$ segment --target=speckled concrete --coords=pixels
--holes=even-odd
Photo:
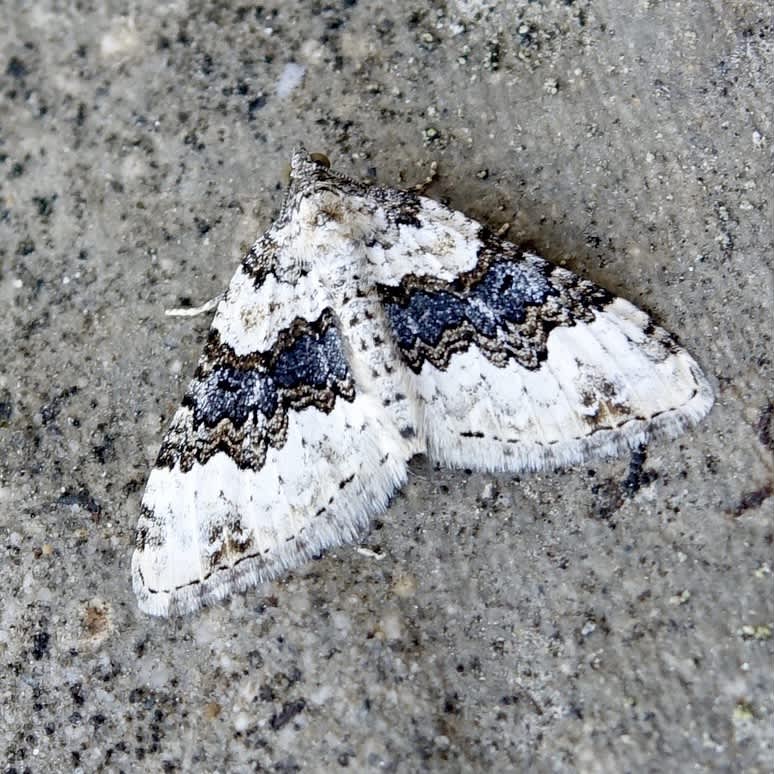
[[[774,754],[773,605],[772,171],[774,34],[767,0],[659,2],[376,2],[372,0],[253,4],[135,2],[130,17],[93,3],[0,2],[0,332],[4,346],[0,378],[0,755],[6,772],[99,771],[610,771],[768,771]],[[166,319],[164,308],[207,300],[224,289],[244,249],[277,213],[289,150],[300,139],[331,157],[338,169],[393,185],[420,183],[438,165],[430,194],[523,241],[648,309],[698,357],[717,391],[717,406],[697,430],[635,458],[540,477],[486,476],[439,470],[417,458],[408,484],[366,541],[382,560],[344,548],[268,587],[184,620],[159,621],[138,613],[129,584],[129,559],[141,490],[165,423],[179,400],[206,333],[207,319]]]

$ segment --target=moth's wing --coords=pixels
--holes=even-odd
[[[405,445],[378,401],[358,391],[334,314],[314,277],[302,274],[285,283],[251,263],[249,255],[217,310],[207,344],[194,377],[164,439],[143,498],[132,565],[133,583],[141,609],[155,615],[184,612],[274,577],[333,546],[356,539],[372,515],[384,509],[392,492],[406,479]]]
[[[408,368],[408,379],[422,408],[422,428],[430,457],[445,464],[485,470],[538,470],[577,463],[591,457],[613,455],[657,437],[673,437],[708,413],[713,401],[712,390],[693,357],[637,307],[566,270],[491,235],[478,223],[422,197],[413,199],[412,218],[403,217],[398,237],[385,247],[375,244],[382,270],[380,292],[401,358]],[[405,213],[410,200],[400,205]]]

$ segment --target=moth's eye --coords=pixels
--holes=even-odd
[[[313,162],[322,166],[327,169],[331,166],[329,158],[325,154],[314,152],[310,154],[310,158]]]

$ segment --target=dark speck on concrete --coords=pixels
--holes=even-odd
[[[4,388],[0,390],[0,428],[11,419],[13,412],[13,403],[11,394],[9,390]]]
[[[17,243],[16,254],[23,257],[29,255],[35,251],[35,243],[32,239],[28,238],[23,238]]]
[[[274,731],[278,731],[290,722],[300,713],[305,709],[306,703],[304,699],[298,699],[291,702],[284,703],[280,711],[271,717],[270,722],[270,726]]]
[[[757,435],[758,439],[763,446],[771,452],[774,452],[774,400],[768,400],[767,404],[761,411],[756,426]]]
[[[41,196],[33,197],[33,201],[36,207],[38,215],[42,218],[47,218],[53,211],[53,206],[57,196],[55,194],[49,197],[45,197]]]
[[[626,478],[622,481],[621,485],[626,495],[630,497],[637,493],[640,488],[653,482],[659,475],[653,470],[644,471],[643,467],[647,459],[647,447],[643,445],[632,452],[630,459],[628,472]]]
[[[257,111],[261,110],[265,106],[267,101],[265,96],[260,95],[248,101],[248,119],[252,121],[255,119]]]
[[[74,492],[66,490],[58,497],[58,504],[66,506],[77,506],[94,515],[100,515],[102,508],[99,503],[84,487],[79,490]]]
[[[27,75],[28,69],[22,60],[15,56],[11,56],[6,67],[6,74],[17,79],[22,79]]]
[[[39,660],[48,654],[50,636],[47,631],[42,631],[34,634],[33,639],[32,656],[34,660]]]

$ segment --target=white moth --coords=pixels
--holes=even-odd
[[[145,491],[132,564],[133,584],[142,610],[157,615],[183,613],[275,577],[331,547],[356,540],[406,479],[408,460],[420,452],[445,465],[488,471],[538,471],[623,452],[655,438],[673,437],[703,417],[713,404],[712,391],[693,358],[645,314],[623,299],[496,236],[475,221],[419,194],[361,184],[330,170],[301,147],[292,156],[290,185],[279,217],[250,249],[218,306],[198,368],[165,437]]]

